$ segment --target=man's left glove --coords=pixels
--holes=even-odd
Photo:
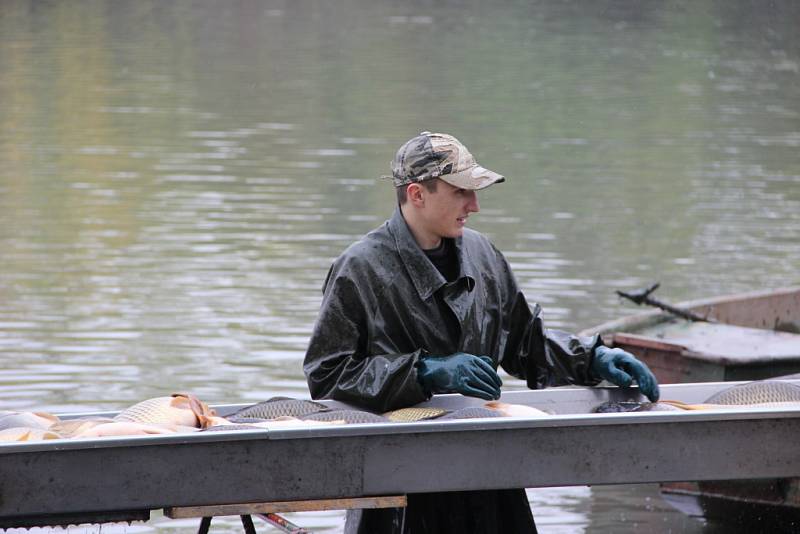
[[[659,398],[660,394],[657,379],[645,364],[629,353],[620,349],[600,346],[595,349],[591,367],[594,374],[620,387],[630,387],[632,380],[636,380],[640,390],[651,402],[656,402]]]

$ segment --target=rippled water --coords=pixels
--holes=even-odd
[[[391,215],[394,195],[381,179],[397,146],[421,130],[446,131],[462,139],[482,164],[508,176],[508,182],[480,193],[482,212],[469,220],[506,252],[528,297],[543,304],[549,327],[577,330],[634,311],[613,294],[660,279],[662,299],[677,300],[797,284],[800,261],[800,36],[800,5],[790,1],[616,2],[612,1],[448,3],[339,1],[0,2],[0,375],[0,409],[84,410],[113,409],[172,391],[191,390],[208,402],[247,402],[277,394],[308,396],[300,364],[320,301],[320,288],[331,260],[346,246]],[[652,486],[531,490],[530,494],[541,532],[699,532],[710,529],[671,510]],[[299,515],[300,524],[333,531],[341,527],[338,512]],[[126,530],[195,530],[195,523],[158,520]],[[220,526],[238,531],[237,522],[220,519]]]

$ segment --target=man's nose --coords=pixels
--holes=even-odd
[[[467,208],[470,212],[479,212],[480,208],[476,191],[471,191],[469,196],[469,200]]]

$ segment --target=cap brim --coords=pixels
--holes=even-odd
[[[480,166],[476,164],[472,167],[461,172],[443,175],[438,176],[440,179],[456,187],[471,190],[479,190],[504,181],[504,176]]]

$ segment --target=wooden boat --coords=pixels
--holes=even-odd
[[[674,306],[715,322],[690,322],[663,311],[654,310],[629,316],[593,327],[582,332],[586,335],[599,331],[607,345],[621,348],[634,354],[651,368],[661,383],[748,380],[800,377],[800,351],[800,286],[770,291],[762,291],[681,303]],[[661,484],[662,494],[669,503],[687,514],[712,520],[748,524],[760,531],[800,531],[800,478],[792,478],[784,477],[731,481],[702,481]],[[783,445],[789,450],[796,447],[798,436]]]
[[[622,348],[648,364],[661,383],[754,380],[796,373],[800,373],[800,287],[790,287],[777,290],[756,292],[681,303],[677,307],[707,318],[714,322],[691,322],[659,310],[644,312],[592,327],[582,332],[585,336],[599,331],[607,345]]]
[[[600,403],[639,397],[635,389],[566,387],[532,391],[508,391],[500,398],[505,402],[531,406],[551,413],[547,416],[438,420],[409,423],[384,423],[208,432],[167,435],[54,440],[0,444],[0,528],[146,520],[151,510],[296,501],[343,499],[404,495],[418,492],[723,479],[800,477],[800,454],[786,444],[800,435],[800,409],[784,408],[673,412],[591,413]],[[664,385],[663,397],[694,404],[733,385],[729,382]],[[484,403],[478,399],[454,395],[438,395],[423,405],[455,409]],[[242,406],[216,406],[221,416]],[[324,401],[334,407],[343,407],[340,402]]]

